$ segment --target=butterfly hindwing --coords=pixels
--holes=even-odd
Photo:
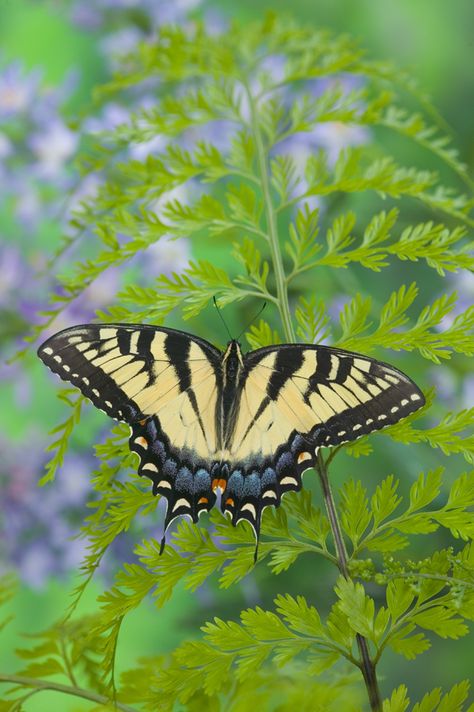
[[[130,449],[139,456],[139,474],[149,477],[153,483],[153,494],[165,497],[168,504],[165,525],[165,529],[174,518],[181,515],[187,515],[196,523],[202,511],[209,511],[215,503],[216,497],[212,487],[212,474],[209,468],[208,460],[199,458],[191,449],[178,449],[171,443],[170,438],[162,429],[158,417],[154,416],[132,426],[129,442]]]

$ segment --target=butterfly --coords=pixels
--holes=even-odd
[[[279,506],[283,493],[302,488],[302,474],[315,465],[318,448],[336,446],[395,423],[425,405],[424,395],[408,376],[388,364],[356,353],[322,345],[290,344],[264,347],[244,354],[238,341],[231,339],[223,352],[205,340],[182,331],[148,325],[108,324],[89,324],[70,327],[50,337],[38,348],[38,355],[51,370],[74,385],[104,413],[130,425],[129,448],[139,456],[138,473],[152,479],[153,493],[167,498],[164,532],[176,517],[187,514],[195,523],[202,512],[211,510],[220,489],[222,512],[229,514],[234,525],[246,519],[254,529],[258,544],[262,510],[268,506]]]

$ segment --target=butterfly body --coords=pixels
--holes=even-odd
[[[176,516],[187,515],[194,521],[215,504],[217,491],[221,490],[221,509],[230,515],[234,524],[246,518],[258,534],[262,510],[269,505],[278,506],[285,491],[301,489],[303,472],[314,465],[318,447],[338,445],[394,423],[425,404],[423,394],[407,376],[391,366],[358,354],[321,345],[291,344],[266,347],[243,354],[239,343],[232,339],[223,352],[206,341],[181,331],[154,326],[117,324],[101,325],[91,324],[69,328],[51,337],[38,349],[39,356],[56,374],[75,385],[105,414],[131,425],[130,448],[140,457],[138,472],[153,480],[153,492],[167,498],[165,529]]]

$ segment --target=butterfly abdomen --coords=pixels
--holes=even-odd
[[[224,450],[228,449],[231,442],[235,426],[236,419],[239,407],[243,369],[243,360],[240,347],[237,341],[232,339],[223,355],[222,360],[222,387],[219,405],[217,411],[216,416],[219,421],[219,430],[221,434],[221,448]]]

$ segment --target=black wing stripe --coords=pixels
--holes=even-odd
[[[354,366],[353,359],[346,358],[342,358],[337,356],[333,356],[334,359],[337,359],[338,362],[337,367],[337,372],[333,380],[338,382],[343,383],[350,374]]]
[[[326,350],[316,351],[316,370],[313,376],[314,379],[323,380],[329,380],[329,376],[331,372],[333,364],[332,363],[332,355]]]
[[[289,363],[288,356],[284,351],[279,351],[277,355],[272,373],[268,381],[266,391],[269,399],[276,401],[278,395],[286,383],[291,379],[292,375],[300,369],[304,361],[304,354],[300,350]]]
[[[188,361],[191,342],[190,340],[184,341],[178,338],[173,334],[167,334],[164,344],[165,352],[170,362],[173,366],[177,375],[181,391],[187,390],[191,384],[191,374]]]
[[[137,343],[137,347],[138,354],[145,357],[152,358],[151,348],[153,341],[155,337],[155,333],[151,331],[145,330],[139,332]]]
[[[116,338],[117,338],[118,347],[123,356],[130,353],[132,331],[125,329],[117,330]]]

